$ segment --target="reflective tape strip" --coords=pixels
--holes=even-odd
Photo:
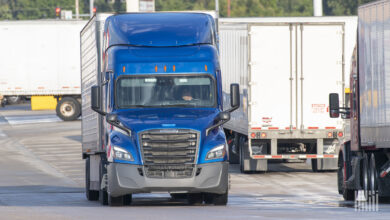
[[[297,155],[252,155],[253,159],[308,159],[325,158],[338,158],[338,155],[310,155],[312,154],[305,155],[301,155],[295,154]]]

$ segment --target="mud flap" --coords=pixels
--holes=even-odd
[[[242,145],[240,145],[241,149],[240,156],[242,157],[241,160],[241,168],[242,172],[246,172],[263,171],[267,171],[268,169],[268,160],[266,159],[254,159],[250,158],[249,153],[248,145],[246,141],[246,143]]]
[[[320,159],[316,159],[311,161],[315,163],[316,162],[317,164],[317,170],[329,170],[327,171],[337,170],[338,168],[338,158],[322,158]]]

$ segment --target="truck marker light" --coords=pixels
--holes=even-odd
[[[328,132],[327,135],[328,138],[331,138],[333,136],[332,132]]]
[[[155,72],[159,71],[158,70],[157,64],[155,67]]]
[[[261,138],[266,138],[267,136],[267,134],[265,133],[261,133]]]
[[[208,69],[207,65],[205,65],[205,71],[209,70]]]
[[[255,133],[251,133],[251,137],[254,138],[256,137],[256,134]]]
[[[123,72],[124,74],[126,69],[124,65],[123,67]]]
[[[164,67],[164,72],[168,71],[167,70],[166,64]]]
[[[173,66],[173,70],[175,73],[176,69],[175,65],[173,65]]]
[[[339,137],[343,137],[343,132],[339,132],[338,135]]]

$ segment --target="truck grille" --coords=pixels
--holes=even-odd
[[[160,129],[158,130],[149,130],[140,134],[140,143],[142,151],[145,168],[145,173],[147,177],[154,178],[188,178],[193,176],[199,140],[199,133],[193,130],[179,129]]]

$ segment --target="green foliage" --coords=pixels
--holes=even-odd
[[[230,0],[231,4],[231,17],[246,17],[285,16],[311,16],[313,9],[312,0]],[[63,10],[72,10],[75,14],[75,0],[0,0],[0,20],[8,19],[12,20],[27,19],[36,19],[55,18],[55,8],[59,7]],[[215,6],[215,0],[155,0],[156,11],[178,11],[201,10],[214,10]],[[374,0],[323,0],[323,5],[324,15],[356,15],[358,6],[365,3],[373,1]],[[126,8],[125,2],[118,0],[111,4],[106,0],[94,0],[95,6],[98,12],[124,12]],[[80,13],[89,13],[89,0],[79,0]],[[220,14],[223,18],[227,16],[227,0],[219,0],[220,6]]]
[[[325,0],[324,9],[325,14],[330,15],[339,15],[337,16],[346,15],[356,15],[358,6],[366,3],[374,1],[375,0]]]

